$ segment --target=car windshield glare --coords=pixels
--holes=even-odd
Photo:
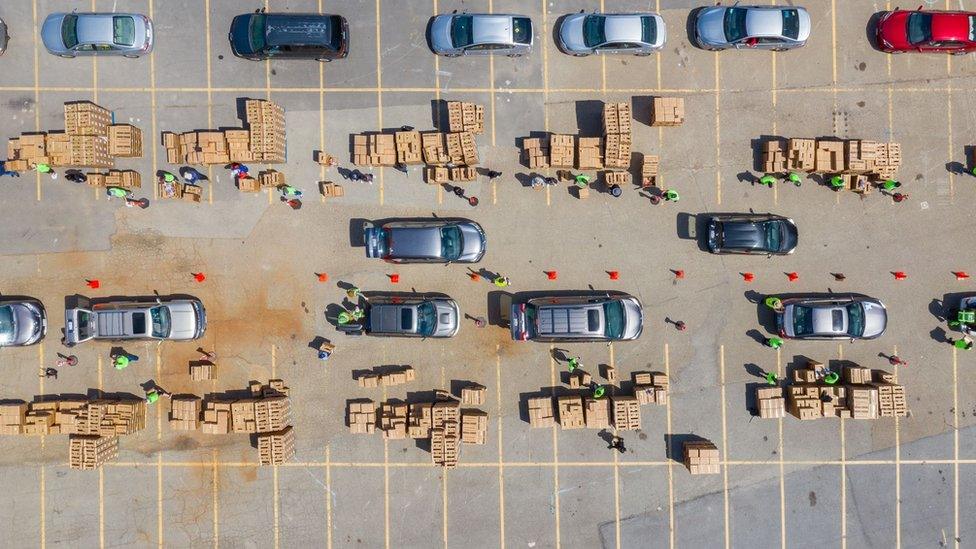
[[[462,248],[462,238],[460,229],[454,226],[441,228],[441,248],[443,260],[454,261],[460,256]]]
[[[168,307],[164,306],[158,306],[150,309],[150,313],[152,322],[152,337],[163,338],[169,337],[171,330],[171,316]]]
[[[424,303],[418,306],[417,311],[418,316],[417,323],[418,333],[423,336],[429,336],[434,333],[436,326],[436,313],[434,305],[431,303]]]
[[[9,343],[13,341],[16,331],[15,321],[12,308],[9,306],[0,307],[0,343]]]
[[[812,308],[800,306],[794,306],[794,331],[797,336],[811,335],[813,333],[812,312]]]
[[[78,17],[75,15],[66,15],[63,21],[61,31],[61,36],[65,47],[69,49],[76,47],[78,45],[77,30],[77,21]]]
[[[251,45],[253,51],[260,51],[264,50],[266,46],[265,31],[266,15],[255,15],[251,17],[249,29],[249,38]]]
[[[931,26],[932,18],[929,14],[915,12],[909,15],[907,25],[907,31],[909,42],[913,44],[919,44],[930,41],[932,38]]]
[[[656,41],[657,30],[654,18],[647,16],[641,16],[642,41],[647,44],[654,44]]]
[[[529,44],[531,41],[531,22],[530,18],[518,17],[513,18],[512,30],[514,42],[520,44]]]
[[[736,42],[747,37],[746,26],[746,22],[747,10],[742,8],[730,8],[725,12],[724,25],[724,29],[728,42]]]
[[[864,334],[865,324],[864,311],[863,306],[859,303],[851,303],[845,308],[847,309],[848,323],[848,335],[855,337],[860,337]]]
[[[625,322],[623,305],[618,301],[612,301],[604,304],[605,334],[607,338],[614,339],[618,339],[622,337],[624,329]]]
[[[453,19],[451,29],[451,37],[453,45],[458,48],[467,46],[471,44],[473,40],[472,23],[472,16],[458,16]]]
[[[798,11],[795,9],[785,9],[781,11],[783,22],[783,35],[788,38],[795,40],[799,37],[799,20]]]
[[[782,241],[782,230],[778,223],[770,222],[766,222],[762,224],[765,235],[765,239],[766,249],[769,251],[778,251],[781,249]]]
[[[594,15],[585,17],[583,25],[583,34],[584,42],[587,47],[596,47],[606,42],[606,38],[604,30],[605,17]]]
[[[113,41],[116,45],[127,46],[132,46],[135,42],[135,27],[133,19],[127,16],[115,16],[113,19]]]

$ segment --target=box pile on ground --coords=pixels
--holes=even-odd
[[[273,101],[249,99],[245,101],[245,128],[234,129],[195,131],[178,134],[171,132],[163,132],[162,137],[168,163],[175,164],[208,165],[223,165],[234,162],[285,163],[286,152],[284,110]]]

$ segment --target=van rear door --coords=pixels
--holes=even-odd
[[[95,335],[95,322],[96,314],[91,310],[79,308],[74,308],[65,310],[65,320],[64,341],[66,345],[70,346],[75,344],[93,339]]]

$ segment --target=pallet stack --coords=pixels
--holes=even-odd
[[[395,132],[395,140],[397,163],[404,165],[414,165],[423,163],[423,156],[421,134],[417,131]]]
[[[379,427],[382,433],[384,439],[398,440],[407,438],[407,422],[409,415],[409,408],[407,404],[397,403],[385,403],[380,405],[379,418]]]
[[[141,177],[138,172],[130,170],[110,170],[106,173],[89,172],[85,174],[87,178],[87,185],[94,187],[118,187],[128,189],[141,188]]]
[[[759,417],[764,418],[781,418],[785,417],[786,411],[785,399],[783,397],[783,390],[779,387],[757,386],[755,395],[757,404]]]
[[[142,133],[140,129],[129,124],[117,124],[109,126],[109,154],[114,157],[132,157],[139,158],[143,156]]]
[[[838,417],[852,419],[876,419],[880,417],[904,417],[908,413],[904,387],[896,383],[893,375],[887,372],[854,366],[845,366],[842,372],[841,383],[830,385],[823,383],[821,378],[826,369],[819,362],[809,361],[806,367],[795,369],[791,385],[787,387],[786,410],[792,415],[802,420],[810,420],[828,417]],[[760,417],[783,417],[782,393],[778,387],[759,388],[756,393]]]
[[[245,128],[239,128],[186,132],[179,134],[171,132],[162,132],[162,139],[168,163],[175,164],[210,165],[222,165],[234,162],[243,162],[284,163],[286,158],[285,123],[283,109],[272,101],[249,99],[245,103]]]
[[[555,423],[555,417],[553,411],[552,396],[544,396],[542,397],[535,397],[528,399],[527,404],[529,422],[531,427],[538,428],[552,427]]]
[[[720,457],[718,449],[712,442],[705,440],[697,440],[695,441],[685,441],[683,444],[684,464],[692,475],[706,474],[716,474],[720,473]]]
[[[613,425],[618,431],[637,430],[641,430],[641,425],[640,404],[635,396],[628,396],[623,395],[611,397],[611,401],[613,409]]]
[[[578,148],[577,151],[577,168],[581,170],[595,170],[604,168],[603,148],[602,145],[603,139],[599,137],[581,137],[577,139]]]
[[[472,384],[461,388],[461,400],[462,404],[479,406],[485,404],[487,390],[485,386],[478,384]]]
[[[610,425],[610,401],[607,399],[598,399],[590,397],[584,397],[584,411],[586,427],[590,429],[607,429]]]
[[[659,156],[655,155],[648,155],[644,154],[641,167],[641,187],[644,188],[652,187],[657,185],[657,179],[659,176]]]
[[[117,436],[79,435],[74,434],[69,436],[69,468],[79,470],[95,470],[99,468],[105,463],[116,459],[118,455],[119,440]]]
[[[432,407],[431,448],[433,463],[444,467],[456,467],[459,457],[460,435],[460,403],[455,400],[435,402]]]
[[[423,439],[430,438],[433,421],[432,415],[433,403],[427,402],[410,404],[410,413],[408,423],[408,436],[413,439]]]
[[[901,164],[901,148],[899,143],[883,143],[859,139],[843,140],[832,138],[825,139],[791,138],[785,144],[782,139],[775,138],[762,142],[762,170],[766,173],[801,172],[830,174],[839,174],[844,176],[847,188],[859,192],[868,192],[871,188],[863,182],[881,181],[894,178]]]
[[[685,109],[684,98],[676,98],[654,97],[652,103],[651,126],[678,126],[684,123],[685,117]]]
[[[582,397],[575,395],[570,395],[566,396],[561,396],[557,398],[557,403],[559,418],[559,423],[562,429],[577,429],[585,427],[585,418]]]
[[[265,100],[248,99],[245,104],[246,123],[249,129],[250,149],[254,156],[254,160],[266,163],[285,163],[285,127],[284,110],[275,103]]]
[[[525,138],[523,141],[523,148],[524,160],[527,166],[532,169],[541,169],[549,167],[550,157],[550,137],[544,137],[542,138]]]
[[[445,141],[445,134],[441,132],[425,132],[421,134],[421,139],[423,154],[423,159],[425,163],[431,166],[445,166],[449,161],[446,150]]]
[[[354,136],[353,148],[354,147],[353,163],[358,166],[392,166],[396,164],[396,154],[395,137],[391,134],[359,134]]]
[[[450,132],[459,132],[464,131],[479,135],[484,133],[484,106],[467,102],[447,101],[448,115],[448,124]]]
[[[571,135],[552,135],[549,139],[549,167],[556,168],[573,168],[575,164],[575,136]]]
[[[210,381],[216,379],[215,373],[216,365],[209,361],[192,361],[189,366],[189,372],[192,381]]]
[[[845,164],[846,160],[845,151],[845,142],[840,140],[817,140],[815,154],[815,171],[823,173],[839,173],[845,171]]]
[[[461,443],[482,445],[486,444],[487,422],[488,417],[487,413],[481,410],[470,409],[466,409],[461,412]]]
[[[362,400],[358,401],[350,401],[347,406],[347,422],[351,433],[356,434],[371,434],[375,432],[376,422],[376,409],[373,401],[369,400]]]
[[[668,389],[669,385],[667,375],[660,372],[636,372],[632,375],[634,394],[640,405],[653,404],[663,406],[667,404],[668,400]]]
[[[171,429],[181,431],[188,431],[200,429],[200,418],[202,407],[202,398],[194,396],[174,396],[171,400],[171,407],[169,417],[169,425]]]
[[[290,425],[279,431],[257,434],[257,440],[259,459],[259,464],[263,466],[276,465],[280,465],[285,463],[293,458],[295,453],[295,435],[292,427]]]
[[[764,173],[780,173],[788,171],[786,151],[783,141],[779,139],[772,139],[763,141],[761,150],[762,154],[762,168]]]
[[[611,103],[605,104],[603,113],[605,142],[605,164],[606,168],[626,170],[630,168],[632,139],[631,126],[632,113],[630,103]]]

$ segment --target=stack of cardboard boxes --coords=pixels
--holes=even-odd
[[[101,168],[112,168],[116,157],[142,157],[142,138],[140,129],[128,124],[113,125],[112,112],[89,101],[64,103],[65,132],[59,132],[26,134],[8,141],[6,169],[20,172],[30,169],[36,164],[47,164],[54,167],[67,167],[71,166]]]
[[[832,174],[843,174],[848,188],[857,192],[869,192],[870,186],[865,182],[890,179],[894,178],[901,163],[901,148],[899,143],[883,143],[859,139],[845,140],[833,138],[825,139],[791,138],[784,144],[782,139],[775,138],[762,142],[762,170],[766,173],[800,172]]]
[[[683,444],[684,464],[692,475],[704,474],[716,474],[720,473],[719,452],[717,448],[712,442],[705,440],[696,440],[694,441],[685,441]]]
[[[448,112],[448,123],[450,132],[459,132],[464,131],[476,134],[480,134],[484,133],[484,106],[468,102],[450,101],[447,102]]]
[[[449,177],[451,182],[471,182],[477,180],[477,169],[473,166],[463,166],[461,167],[451,168],[449,171]]]
[[[88,185],[94,187],[118,187],[128,189],[141,188],[141,177],[138,172],[130,170],[110,170],[106,173],[90,172],[86,174]]]
[[[604,161],[602,147],[602,143],[603,139],[599,137],[581,137],[577,139],[578,148],[577,153],[577,168],[581,170],[589,170],[602,169],[604,166]]]
[[[295,437],[293,427],[289,425],[283,429],[275,432],[261,433],[257,434],[257,441],[259,457],[259,464],[263,466],[274,465],[280,465],[285,463],[293,458],[295,453]]]
[[[756,390],[756,399],[759,417],[764,418],[781,418],[785,417],[786,411],[785,401],[782,388],[778,387],[770,387],[758,386]]]
[[[395,139],[397,162],[403,165],[414,165],[423,163],[423,156],[421,136],[420,132],[416,131],[401,131],[395,133]]]
[[[624,171],[613,171],[604,173],[605,182],[607,186],[617,185],[622,187],[630,185],[631,181],[631,173]]]
[[[269,169],[260,172],[258,176],[258,181],[261,188],[277,188],[285,184],[285,177],[283,173],[273,169]]]
[[[528,399],[527,406],[530,426],[536,428],[552,427],[555,423],[555,417],[553,411],[552,396],[545,396],[543,397],[535,397]]]
[[[678,126],[684,123],[685,117],[685,109],[684,98],[676,98],[654,97],[652,107],[651,126]]]
[[[93,470],[97,469],[107,462],[116,459],[118,455],[119,440],[117,436],[104,436],[71,434],[69,438],[69,468],[79,470]]]
[[[445,134],[440,132],[426,132],[421,134],[421,139],[423,154],[423,159],[426,164],[433,166],[441,166],[446,165],[449,161],[445,146]]]
[[[391,134],[384,134],[374,133],[372,134],[359,134],[354,136],[353,147],[354,147],[353,164],[360,166],[392,166],[396,164],[397,158],[395,136]]]
[[[192,381],[208,381],[216,379],[215,370],[216,365],[209,361],[194,361],[189,364],[189,372]]]
[[[585,420],[582,396],[577,395],[558,396],[557,401],[559,417],[559,423],[562,429],[577,429],[585,427]]]
[[[590,429],[604,429],[610,427],[610,401],[607,399],[598,399],[590,397],[584,397],[584,410],[586,427]]]
[[[765,173],[780,173],[788,171],[786,152],[782,140],[778,139],[771,139],[762,142],[762,168]]]
[[[461,411],[461,443],[483,445],[486,443],[487,424],[488,417],[487,413],[481,410],[471,409],[466,409]]]
[[[816,140],[812,139],[796,138],[790,138],[788,141],[787,156],[787,168],[792,171],[801,172],[813,172],[816,167]]]
[[[640,405],[653,404],[664,406],[668,401],[668,390],[669,384],[667,375],[660,372],[635,372],[633,375],[633,381],[634,395],[637,399]]]
[[[460,404],[457,400],[436,401],[432,407],[431,449],[433,463],[446,467],[453,467],[457,465],[461,440],[460,425]]]
[[[549,167],[550,151],[550,137],[543,137],[539,138],[523,138],[523,148],[524,160],[527,166],[532,169],[541,169]]]
[[[477,384],[471,384],[461,389],[461,400],[462,404],[471,405],[476,405],[480,406],[485,404],[487,390],[485,386]]]
[[[549,136],[549,159],[548,166],[554,168],[573,168],[575,164],[575,136],[571,135],[563,135],[557,134]]]
[[[632,137],[631,130],[631,109],[629,103],[609,103],[604,105],[605,164],[607,168],[627,170],[630,166]]]
[[[449,163],[459,166],[473,166],[479,164],[478,153],[474,135],[469,132],[447,133],[445,137],[446,145],[446,152]]]
[[[407,422],[409,414],[409,409],[407,404],[401,403],[383,403],[380,408],[379,417],[379,426],[384,439],[402,439],[407,438]]]
[[[410,415],[408,421],[408,436],[413,439],[423,439],[430,438],[433,420],[432,415],[433,403],[430,402],[410,403]]]
[[[171,398],[171,408],[169,418],[169,424],[171,429],[175,430],[186,431],[197,430],[200,426],[200,418],[202,406],[202,398],[194,396],[175,396]]]
[[[845,142],[840,140],[828,140],[822,139],[816,141],[815,164],[815,171],[823,173],[839,173],[845,170]]]
[[[641,185],[643,189],[657,185],[657,179],[659,175],[659,156],[655,155],[643,155],[643,159],[641,169]]]
[[[620,395],[611,397],[613,412],[613,425],[618,431],[637,430],[641,430],[641,423],[640,404],[635,396]]]
[[[577,370],[569,374],[569,379],[568,379],[570,388],[575,389],[588,388],[592,382],[592,375],[582,370]]]
[[[359,400],[348,402],[348,424],[350,428],[350,432],[354,434],[371,434],[375,432],[376,420],[376,409],[373,400]]]
[[[245,103],[245,122],[246,128],[187,132],[180,134],[169,132],[162,132],[163,145],[167,155],[167,162],[173,164],[220,165],[235,162],[243,162],[284,163],[286,158],[284,111],[280,106],[270,101],[249,99]]]
[[[375,388],[381,386],[394,386],[404,384],[415,379],[416,375],[416,371],[410,366],[405,366],[392,371],[388,371],[385,373],[380,373],[376,372],[363,374],[358,376],[357,380],[360,386],[366,388]]]

